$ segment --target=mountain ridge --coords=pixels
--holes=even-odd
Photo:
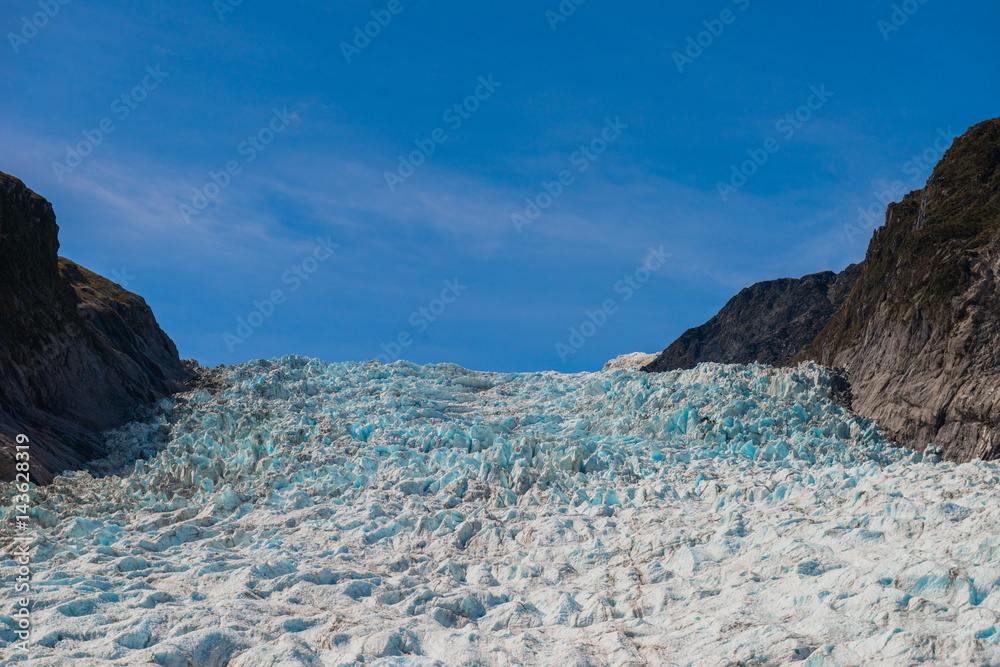
[[[785,278],[757,283],[740,291],[711,319],[703,325],[688,330],[650,363],[643,367],[648,373],[690,369],[702,362],[734,363],[745,364],[757,362],[778,366],[787,365],[803,347],[815,338],[847,297],[860,271],[859,265],[853,264],[839,274],[829,271],[808,275],[798,279]]]

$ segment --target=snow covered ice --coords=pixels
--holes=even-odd
[[[607,362],[603,368],[604,371],[621,370],[629,368],[639,369],[654,361],[659,355],[639,352],[625,354]]]
[[[13,651],[9,604],[0,611],[0,664],[9,665],[317,666],[322,665],[977,665],[1000,664],[1000,496],[998,466],[978,461],[961,466],[893,447],[875,425],[830,401],[827,370],[810,364],[788,369],[704,364],[692,371],[649,375],[630,369],[579,375],[478,373],[450,365],[328,363],[289,357],[215,370],[212,386],[160,404],[148,420],[110,434],[115,455],[94,465],[101,477],[77,471],[33,492],[33,636],[30,651]],[[10,502],[0,518],[9,539]]]

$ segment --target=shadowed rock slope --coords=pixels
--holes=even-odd
[[[0,171],[0,479],[14,478],[14,440],[20,432],[31,438],[31,480],[45,483],[64,469],[78,469],[101,452],[101,431],[123,424],[136,406],[159,399],[181,388],[188,376],[170,339],[160,330],[149,307],[140,297],[58,255],[58,228],[51,204],[16,179]]]
[[[1000,454],[1000,212],[1000,118],[977,125],[955,141],[924,186],[888,208],[886,224],[875,232],[853,292],[817,338],[796,357],[846,368],[853,388],[855,410],[876,420],[905,444],[921,450],[930,442],[943,447],[946,458],[963,461],[975,458],[996,459]]]
[[[690,329],[642,370],[650,372],[661,372],[694,368],[698,363],[709,362],[746,364],[757,362],[780,366],[790,362],[803,348],[814,339],[844,302],[859,273],[859,265],[852,265],[839,274],[828,271],[806,276],[800,279],[782,279],[758,283],[741,291],[714,317],[702,326]]]

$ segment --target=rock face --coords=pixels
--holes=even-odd
[[[867,417],[874,418],[901,443],[922,451],[930,442],[942,448],[946,458],[959,461],[1000,458],[1000,118],[979,124],[955,141],[922,190],[915,191],[887,209],[886,224],[875,232],[864,261],[839,275],[819,274],[798,280],[761,283],[741,292],[710,323],[686,333],[644,370],[661,371],[684,368],[701,361],[749,363],[755,361],[779,366],[809,360],[845,370],[849,381],[840,389],[841,401]],[[828,287],[828,311],[821,296]]]
[[[920,450],[931,442],[943,448],[947,459],[966,461],[974,458],[993,459],[1000,456],[1000,123],[999,119],[976,125],[954,143],[937,166],[924,189],[914,192],[889,207],[885,225],[875,232],[858,280],[845,304],[814,341],[797,357],[846,368],[852,385],[856,410],[876,419],[902,442]]]
[[[746,364],[757,362],[778,366],[787,364],[809,343],[815,338],[846,299],[860,271],[859,265],[852,265],[839,274],[828,271],[806,276],[799,279],[782,279],[759,283],[745,289],[727,303],[721,311],[704,325],[689,330],[643,369],[650,372],[690,369],[702,362],[735,363]]]
[[[22,433],[29,437],[32,481],[46,483],[62,470],[79,468],[101,453],[101,431],[123,424],[137,405],[155,400],[182,388],[188,375],[172,342],[159,328],[149,307],[140,297],[58,255],[58,228],[52,206],[15,178],[0,172],[0,480],[14,478],[14,439]]]

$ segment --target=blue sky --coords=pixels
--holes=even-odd
[[[881,208],[879,192],[922,187],[941,142],[1000,112],[995,34],[1000,8],[995,3],[891,2],[800,3],[747,0],[688,3],[529,2],[289,1],[284,3],[189,1],[6,0],[1,8],[0,170],[16,175],[54,204],[61,228],[62,254],[144,296],[183,355],[211,365],[293,353],[335,361],[397,356],[420,363],[449,361],[480,370],[594,370],[619,353],[661,350],[685,329],[703,323],[740,288],[757,281],[841,268],[864,257],[870,228],[847,235],[844,224],[858,225],[858,208]]]

